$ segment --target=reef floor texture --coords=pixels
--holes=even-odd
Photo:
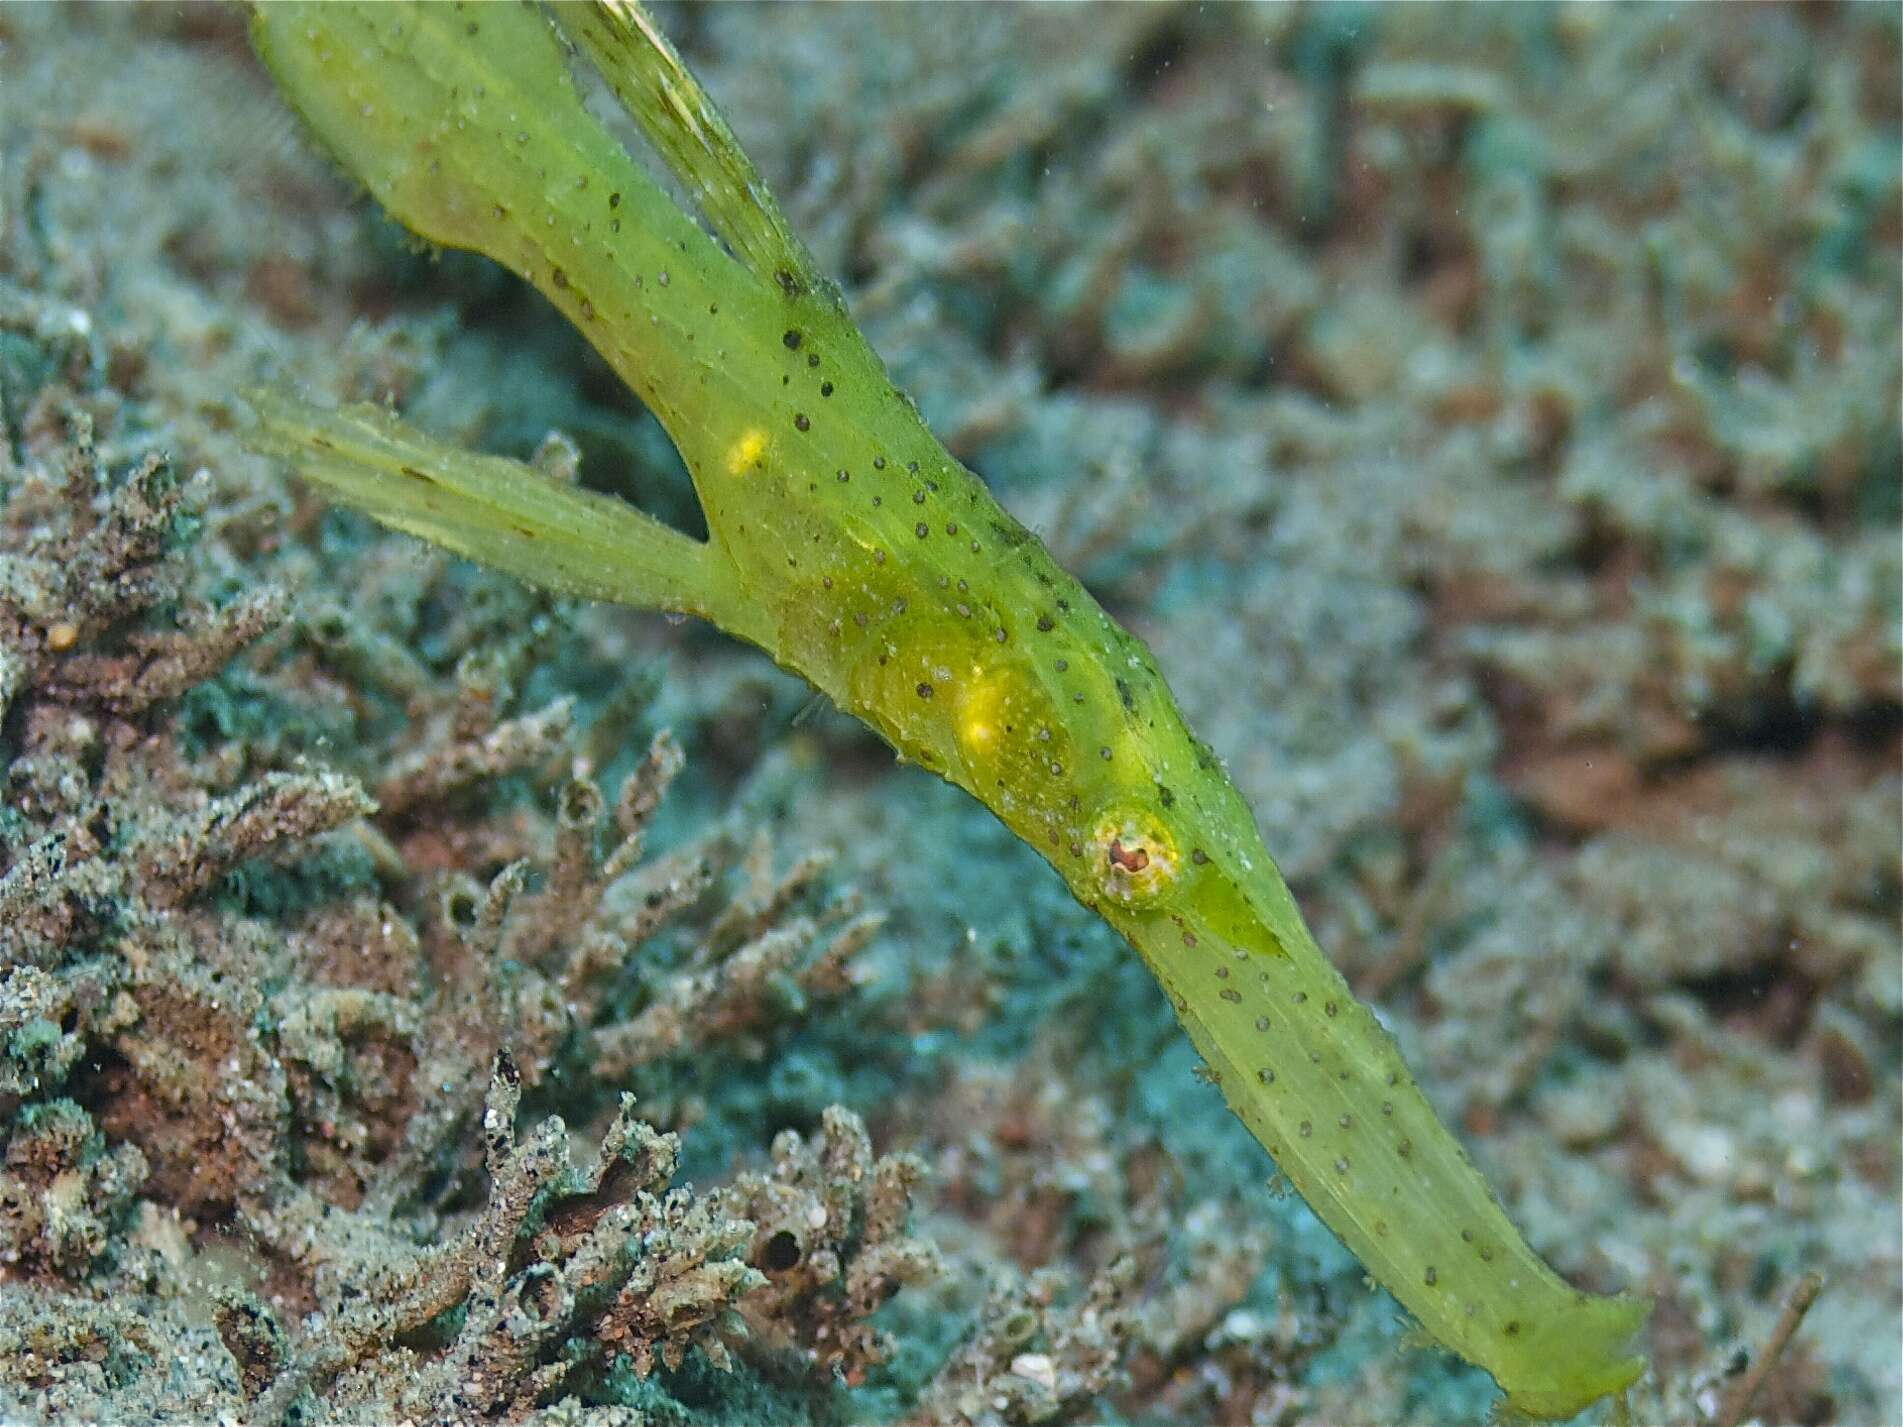
[[[387,400],[444,437],[558,464],[691,529],[693,493],[657,426],[541,299],[479,259],[419,252],[312,151],[252,57],[237,8],[0,5],[0,1419],[10,1422],[781,1424],[1453,1424],[1479,1421],[1496,1393],[1484,1375],[1420,1346],[1225,1110],[1137,959],[981,808],[890,754],[757,654],[694,625],[550,599],[327,507],[244,447],[239,394],[275,381],[329,400]],[[1154,652],[1194,724],[1227,760],[1314,925],[1538,1247],[1580,1286],[1653,1295],[1635,1422],[1723,1423],[1801,1276],[1825,1286],[1742,1421],[1899,1424],[1899,1084],[1903,1077],[1899,384],[1899,10],[1840,6],[714,7],[660,12],[888,362],[946,440]]]

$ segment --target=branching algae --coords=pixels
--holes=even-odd
[[[1142,953],[1233,1108],[1321,1218],[1439,1342],[1493,1374],[1515,1411],[1564,1418],[1634,1382],[1645,1363],[1626,1348],[1648,1310],[1642,1298],[1589,1296],[1567,1285],[1528,1246],[1409,1075],[1392,1041],[1315,945],[1244,804],[1212,753],[1191,734],[1151,658],[933,436],[851,322],[711,103],[648,17],[627,0],[541,10],[519,5],[266,4],[254,10],[254,40],[281,87],[329,149],[403,223],[430,242],[485,253],[533,283],[579,327],[665,426],[691,471],[711,535],[698,542],[625,505],[504,460],[448,449],[370,408],[323,413],[281,396],[260,396],[260,442],[327,490],[388,524],[555,591],[700,616],[761,648],[878,731],[900,754],[966,789],[1051,862],[1073,891]],[[585,110],[568,70],[571,46],[585,54],[698,205],[718,241],[685,214]]]

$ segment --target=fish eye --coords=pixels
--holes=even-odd
[[[1155,902],[1176,879],[1181,861],[1175,840],[1161,820],[1144,808],[1115,807],[1099,818],[1093,830],[1089,850],[1098,886],[1107,897],[1126,906],[1143,906]]]

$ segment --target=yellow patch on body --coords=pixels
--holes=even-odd
[[[762,465],[768,442],[767,433],[758,427],[746,429],[727,451],[727,470],[730,475],[738,477],[750,469],[757,469]]]
[[[959,704],[955,729],[959,742],[969,757],[981,763],[992,755],[1004,730],[1011,709],[1010,682],[996,677],[986,677],[982,669],[974,668],[972,677]]]

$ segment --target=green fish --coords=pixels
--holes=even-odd
[[[1527,1244],[1408,1072],[1392,1040],[1315,944],[1246,806],[1213,753],[1192,734],[1150,655],[931,434],[814,265],[717,111],[645,11],[619,4],[260,4],[252,12],[254,42],[286,96],[341,165],[416,235],[502,262],[558,306],[664,425],[692,474],[710,536],[698,542],[629,506],[508,461],[447,448],[372,407],[327,413],[276,393],[257,396],[259,443],[335,496],[392,526],[556,592],[699,616],[759,648],[881,734],[899,754],[967,790],[1053,865],[1079,901],[1110,922],[1145,959],[1231,1106],[1318,1215],[1437,1341],[1492,1374],[1514,1412],[1561,1419],[1634,1383],[1646,1362],[1627,1348],[1650,1308],[1644,1298],[1591,1296],[1566,1284]],[[717,235],[686,215],[585,109],[569,71],[571,46],[591,60]]]

